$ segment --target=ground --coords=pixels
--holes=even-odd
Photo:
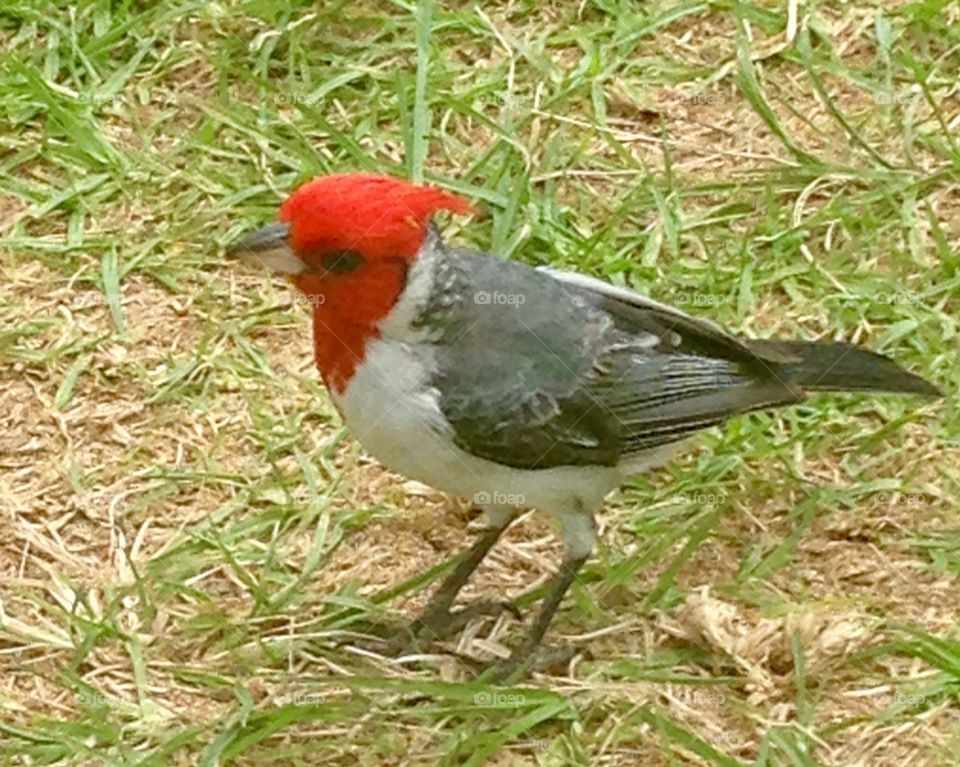
[[[960,6],[955,2],[699,2],[313,3],[290,0],[53,3],[12,0],[0,8],[0,236],[0,669],[0,751],[8,764],[145,765],[939,765],[960,763],[960,417],[955,409],[960,273]],[[851,340],[892,356],[948,393],[940,402],[888,396],[820,397],[790,411],[744,417],[683,446],[668,467],[634,480],[611,498],[600,519],[600,544],[548,635],[577,647],[575,659],[508,688],[473,681],[470,660],[504,656],[523,630],[512,618],[476,622],[458,640],[397,661],[352,638],[364,619],[412,616],[479,523],[466,503],[386,472],[349,439],[312,366],[308,308],[283,283],[224,262],[223,246],[269,218],[284,195],[309,176],[343,170],[371,170],[432,181],[475,201],[473,216],[442,221],[448,237],[532,263],[580,269],[753,335]],[[530,512],[505,536],[464,596],[513,597],[528,617],[561,552],[549,521]]]

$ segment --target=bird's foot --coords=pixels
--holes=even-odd
[[[447,608],[434,609],[428,608],[406,627],[397,632],[390,638],[388,649],[393,654],[401,654],[415,648],[419,645],[446,639],[456,634],[475,618],[486,616],[498,616],[504,613],[509,613],[522,623],[522,615],[512,603],[490,600],[480,600],[466,607],[454,610]]]
[[[377,621],[363,624],[360,632],[367,638],[372,638],[377,649],[384,654],[392,656],[403,655],[431,643],[447,639],[459,632],[473,619],[485,616],[498,616],[504,613],[509,613],[522,623],[522,616],[515,606],[510,603],[490,600],[481,600],[463,608],[456,609],[444,608],[428,608],[407,626],[399,627],[395,624]]]
[[[535,671],[546,672],[567,664],[577,654],[577,649],[572,645],[562,645],[553,647],[518,647],[508,658],[491,664],[471,659],[471,663],[478,676],[479,681],[495,684],[512,684],[520,681],[530,673]]]
[[[508,658],[493,662],[462,654],[455,654],[473,673],[478,681],[501,685],[517,683],[533,671],[544,672],[553,671],[568,664],[579,651],[574,645],[566,644],[548,647],[524,643],[511,653]]]

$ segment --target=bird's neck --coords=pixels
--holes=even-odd
[[[405,262],[399,260],[370,265],[347,276],[319,276],[304,274],[295,278],[296,285],[313,307],[314,358],[325,384],[335,393],[343,392],[359,366],[363,363],[368,345],[381,337],[381,326],[393,311],[405,289],[407,266]]]
[[[327,388],[334,393],[343,393],[357,369],[364,361],[368,344],[376,340],[381,336],[376,324],[359,324],[346,322],[328,312],[315,307],[313,318],[314,346],[314,355],[315,363]]]
[[[339,278],[337,282],[314,282],[309,275],[298,280],[297,287],[308,296],[313,308],[314,349],[315,361],[326,386],[336,394],[343,393],[360,365],[364,362],[369,345],[384,337],[407,343],[415,343],[425,335],[424,328],[418,328],[418,320],[433,291],[436,265],[442,251],[435,235],[427,238],[412,261],[398,260],[386,261],[359,271],[349,279]]]

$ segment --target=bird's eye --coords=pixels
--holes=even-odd
[[[363,257],[358,253],[354,251],[340,251],[324,255],[321,261],[322,266],[325,271],[340,274],[347,274],[357,269],[364,261]]]

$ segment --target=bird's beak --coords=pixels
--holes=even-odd
[[[227,257],[240,259],[245,262],[263,266],[280,273],[291,274],[298,274],[307,270],[307,265],[298,257],[289,244],[288,238],[290,231],[289,224],[282,222],[273,222],[249,234],[229,247],[226,252]]]

